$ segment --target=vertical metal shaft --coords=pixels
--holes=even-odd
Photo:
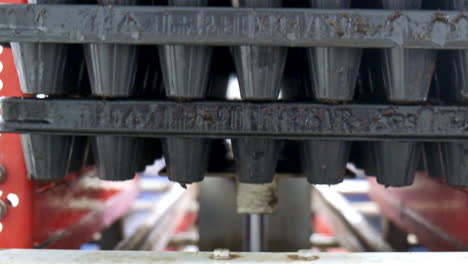
[[[247,214],[245,224],[246,222],[246,238],[244,241],[245,245],[244,247],[247,251],[252,252],[260,252],[265,250],[265,241],[266,243],[265,234],[266,227],[265,222],[265,214]]]

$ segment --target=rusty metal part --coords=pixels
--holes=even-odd
[[[3,119],[0,125],[0,132],[27,133],[37,132],[55,134],[106,135],[104,134],[143,136],[189,136],[213,138],[263,137],[268,138],[307,139],[317,138],[328,139],[346,138],[348,140],[390,140],[455,141],[467,138],[468,109],[463,106],[436,106],[370,105],[330,105],[295,103],[199,102],[180,103],[157,101],[130,101],[78,100],[0,98]]]
[[[179,8],[139,6],[131,7],[104,7],[83,5],[70,7],[62,6],[6,6],[0,6],[0,41],[11,42],[27,42],[110,43],[154,44],[190,44],[231,46],[236,45],[253,45],[309,47],[318,46],[340,47],[413,48],[437,48],[462,49],[467,46],[468,39],[464,30],[466,28],[464,11],[409,11],[377,10],[334,10],[312,9],[273,9],[195,8],[191,7]],[[170,23],[175,19],[184,23]],[[444,19],[433,19],[440,16]],[[94,20],[98,23],[88,23]]]

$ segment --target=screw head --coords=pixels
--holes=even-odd
[[[231,256],[230,251],[229,249],[215,249],[213,252],[212,258],[216,260],[226,260],[230,259]]]
[[[6,168],[2,165],[0,163],[0,182],[4,181],[6,179],[7,173]]]
[[[298,259],[302,260],[306,260],[310,261],[313,260],[317,260],[319,258],[314,251],[307,249],[302,249],[297,252],[297,255]]]
[[[7,206],[5,202],[1,200],[0,201],[0,219],[4,218],[6,216],[7,212]]]

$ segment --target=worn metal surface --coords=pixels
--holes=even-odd
[[[243,137],[247,136],[298,139],[319,137],[375,140],[392,139],[411,139],[448,141],[458,139],[466,139],[468,135],[468,108],[460,106],[431,106],[365,105],[336,105],[271,103],[205,102],[182,103],[155,101],[130,101],[29,99],[23,98],[1,98],[0,103],[2,113],[1,132],[36,132],[66,134],[124,134],[137,136],[163,136],[186,135],[204,137]]]
[[[413,185],[403,188],[387,188],[377,183],[375,179],[369,177],[370,187],[369,195],[372,199],[377,202],[383,215],[388,218],[400,228],[409,233],[415,234],[418,238],[420,244],[424,247],[434,251],[468,251],[468,229],[466,228],[468,216],[468,188],[455,188],[441,182],[437,179],[428,176],[421,172],[418,172]]]
[[[415,11],[349,10],[293,9],[253,9],[215,8],[195,8],[189,7],[181,8],[141,6],[135,7],[106,7],[81,5],[72,7],[60,6],[13,6],[5,5],[0,7],[0,41],[91,43],[178,44],[230,45],[307,46],[370,47],[441,48],[465,48],[468,41],[468,22],[464,13],[459,11]]]
[[[468,253],[463,252],[455,253],[325,253],[307,254],[303,251],[296,253],[246,253],[230,252],[229,258],[221,260],[214,258],[213,252],[201,252],[197,253],[177,252],[140,252],[118,251],[66,251],[22,250],[2,250],[0,257],[0,263],[11,264],[43,264],[47,263],[64,264],[77,264],[85,262],[91,264],[98,263],[102,264],[115,262],[140,264],[153,263],[157,264],[178,263],[194,264],[197,263],[240,263],[244,264],[257,263],[274,264],[296,263],[300,264],[305,263],[315,263],[340,264],[344,262],[350,264],[393,263],[391,264],[402,263],[419,263],[423,257],[425,263],[429,264],[444,263],[450,263],[459,264],[468,262]]]

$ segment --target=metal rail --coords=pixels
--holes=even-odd
[[[464,140],[468,139],[468,108],[463,106],[439,106],[423,105],[413,106],[391,105],[328,105],[304,103],[195,102],[178,103],[163,101],[113,101],[99,100],[0,98],[0,110],[3,116],[0,120],[0,132],[61,134],[80,135],[117,134],[141,137],[184,136],[215,138],[260,137],[292,139],[319,138],[342,138],[348,140],[406,140],[441,141]]]
[[[161,251],[165,249],[176,227],[189,205],[193,198],[195,190],[191,186],[187,191],[174,183],[172,186],[156,204],[151,209],[150,215],[146,218],[144,222],[139,225],[134,233],[124,239],[115,247],[115,250],[148,250]]]
[[[98,263],[102,264],[111,263],[125,263],[144,264],[151,263],[155,264],[180,263],[188,264],[203,263],[240,263],[244,264],[257,263],[273,264],[294,263],[314,263],[341,264],[344,262],[350,264],[384,263],[407,264],[420,262],[423,257],[426,264],[452,263],[455,264],[468,263],[468,253],[363,253],[319,253],[315,254],[310,252],[286,253],[231,253],[227,251],[218,250],[212,253],[206,252],[199,253],[165,252],[111,251],[74,251],[66,250],[60,251],[38,250],[2,250],[0,256],[0,263],[5,264],[43,264],[47,263],[62,264],[76,264],[87,263],[91,264]]]
[[[468,19],[465,11],[413,11],[367,10],[275,9],[162,7],[141,6],[109,7],[82,5],[77,6],[67,5],[0,5],[0,42],[38,42],[164,44],[235,45],[257,45],[299,47],[326,46],[331,47],[364,47],[387,48],[393,47],[410,48],[465,49],[468,44]]]
[[[329,186],[322,186],[318,185],[313,187],[312,196],[314,210],[324,216],[336,234],[337,239],[341,246],[352,252],[392,252],[394,250],[356,209],[352,207],[345,197]]]

